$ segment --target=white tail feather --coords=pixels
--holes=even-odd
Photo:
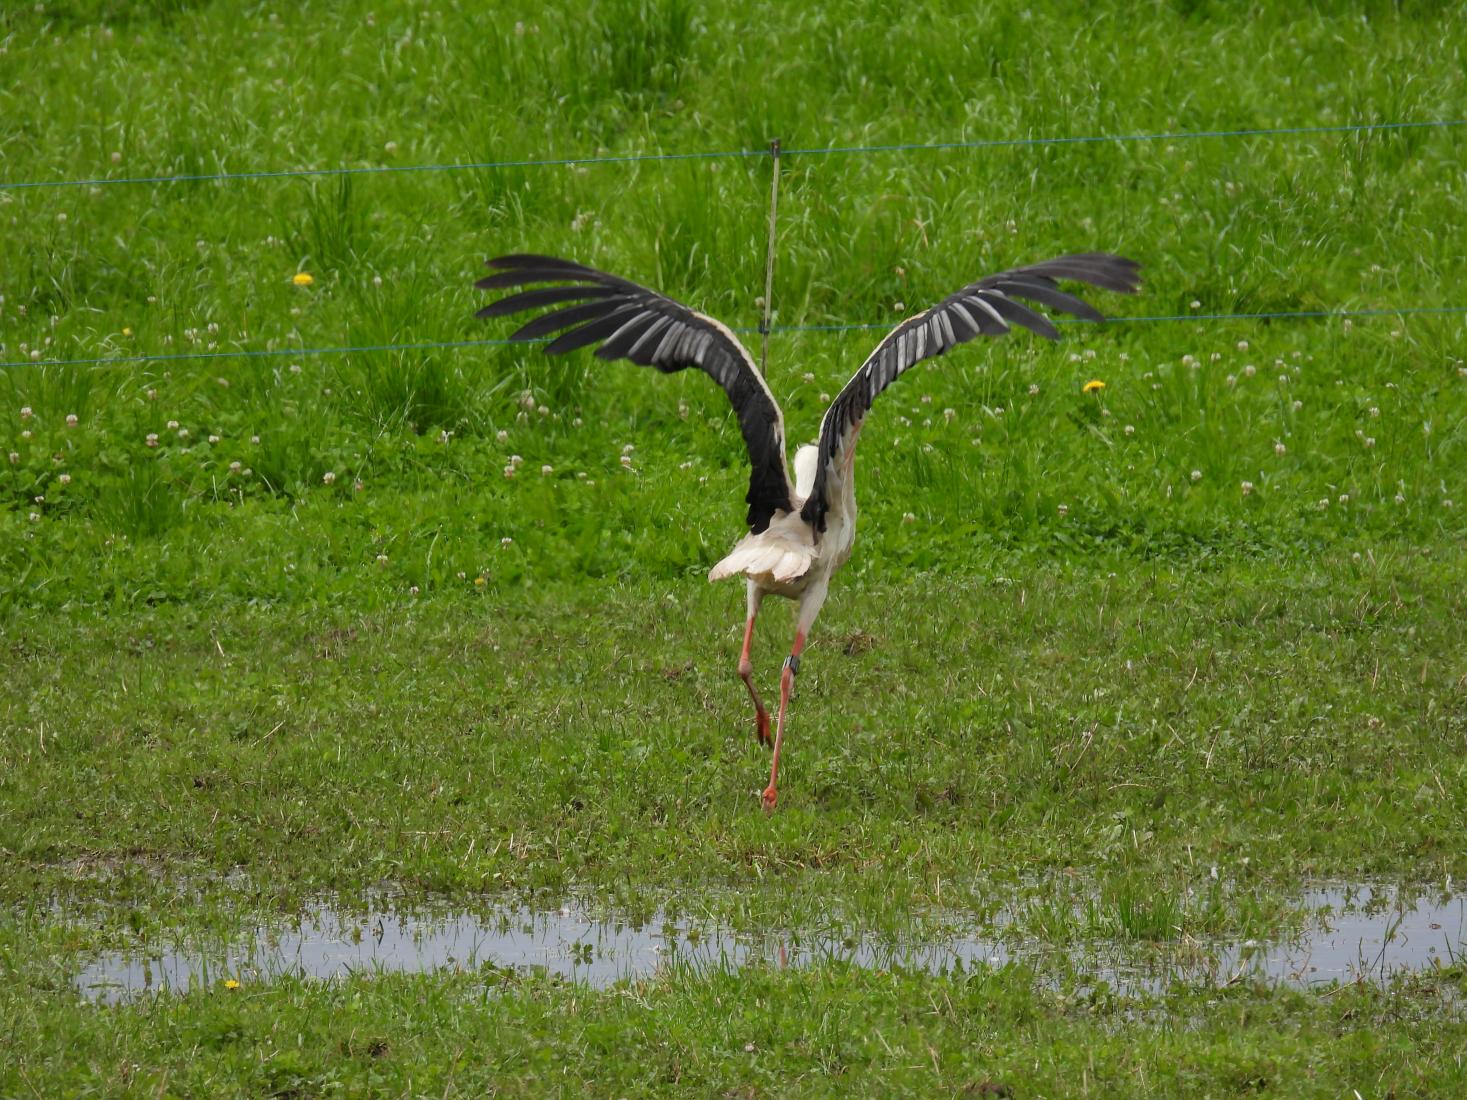
[[[767,529],[762,532],[748,535],[738,543],[728,555],[714,566],[708,575],[711,582],[742,574],[756,581],[772,585],[789,583],[805,575],[819,554],[811,528],[795,513],[777,513]]]

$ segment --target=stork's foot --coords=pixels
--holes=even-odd
[[[761,746],[770,747],[774,744],[770,731],[770,716],[766,713],[761,711],[756,716],[756,735]]]
[[[775,808],[777,800],[777,792],[775,786],[772,784],[762,792],[762,804],[763,808],[766,813],[771,813]]]

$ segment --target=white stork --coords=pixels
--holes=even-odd
[[[1003,335],[1015,324],[1052,340],[1060,335],[1049,319],[1015,299],[1024,299],[1095,322],[1103,318],[1092,306],[1058,288],[1057,279],[1070,280],[1128,294],[1139,288],[1139,264],[1114,254],[1070,255],[991,275],[965,286],[930,309],[902,321],[884,338],[836,397],[823,417],[817,444],[801,446],[795,454],[793,485],[787,471],[782,413],[748,351],[726,326],[669,298],[631,282],[567,260],[537,255],[506,255],[487,261],[494,273],[475,284],[485,290],[552,284],[511,294],[478,311],[478,317],[496,317],[544,306],[556,306],[515,331],[511,340],[531,340],[559,333],[543,350],[552,356],[597,343],[596,356],[608,360],[625,359],[669,373],[697,366],[724,389],[739,420],[751,465],[746,535],[709,573],[710,582],[742,574],[747,582],[747,617],[738,671],[754,704],[760,744],[770,744],[770,717],[753,683],[750,654],[755,618],[765,596],[772,593],[798,602],[797,628],[791,651],[783,666],[769,784],[761,796],[765,810],[773,810],[787,706],[807,635],[825,599],[832,575],[850,556],[855,534],[854,456],[858,436],[875,398],[909,367],[980,335]]]

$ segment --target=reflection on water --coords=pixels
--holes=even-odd
[[[110,1003],[144,992],[184,992],[230,980],[250,985],[284,975],[328,979],[357,973],[495,969],[547,973],[599,988],[621,979],[655,975],[673,965],[732,970],[755,962],[799,966],[834,960],[868,968],[912,968],[938,973],[1024,961],[1041,977],[1071,975],[1125,992],[1157,991],[1176,981],[1217,984],[1251,979],[1300,986],[1357,981],[1384,981],[1398,974],[1453,964],[1467,944],[1467,894],[1406,897],[1390,886],[1331,886],[1308,889],[1301,902],[1313,914],[1308,929],[1292,940],[1277,942],[1183,942],[1146,946],[1111,940],[1064,947],[1019,939],[1009,919],[938,939],[908,940],[794,930],[751,937],[709,924],[658,919],[644,923],[588,915],[582,910],[397,911],[386,905],[364,912],[318,902],[293,923],[256,926],[231,943],[188,943],[173,949],[116,952],[99,958],[78,975],[76,986],[87,999]],[[945,912],[944,925],[960,924],[961,914]]]

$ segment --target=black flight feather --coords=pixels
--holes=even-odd
[[[841,457],[853,431],[863,420],[878,395],[905,371],[920,361],[942,354],[978,335],[1003,335],[1012,323],[1054,340],[1060,333],[1046,317],[1015,300],[1021,298],[1088,320],[1103,320],[1101,313],[1082,300],[1058,289],[1057,281],[1063,279],[1124,293],[1133,293],[1139,288],[1139,263],[1103,252],[1064,256],[986,277],[961,289],[927,311],[900,323],[877,347],[833,401],[822,422],[814,487],[801,508],[801,517],[823,532],[828,508],[826,470]]]
[[[726,327],[670,298],[626,280],[568,260],[533,254],[512,254],[487,261],[494,273],[476,282],[479,289],[496,290],[544,283],[571,284],[524,290],[492,303],[477,314],[482,317],[496,317],[545,306],[557,306],[520,327],[510,339],[527,340],[559,333],[543,350],[553,355],[600,343],[595,354],[602,359],[623,358],[670,373],[696,366],[715,380],[727,394],[738,419],[751,464],[747,519],[752,532],[764,531],[777,511],[794,511],[793,492],[786,465],[782,415],[748,352]]]

